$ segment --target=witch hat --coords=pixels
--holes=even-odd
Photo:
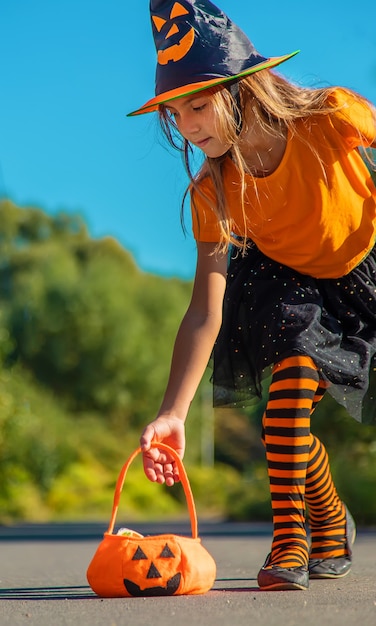
[[[298,51],[279,57],[264,57],[260,55],[243,31],[224,13],[208,0],[150,0],[150,11],[153,33],[157,54],[155,96],[138,109],[128,114],[129,116],[156,111],[159,104],[203,90],[224,83],[236,80],[263,69],[273,67],[294,56]]]

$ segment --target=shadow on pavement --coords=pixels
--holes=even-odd
[[[41,587],[19,588],[6,588],[0,590],[0,600],[74,600],[93,599],[98,597],[90,588],[89,586],[59,586],[57,587]]]
[[[82,600],[95,599],[100,600],[101,598],[94,593],[89,586],[44,586],[40,587],[28,587],[4,588],[0,590],[0,600],[25,600],[32,601],[73,600]],[[212,594],[216,592],[259,592],[260,590],[257,586],[253,586],[248,583],[256,582],[256,579],[230,578],[217,578],[213,587],[208,593]],[[239,585],[233,583],[244,583],[244,585]]]

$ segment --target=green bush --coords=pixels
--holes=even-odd
[[[344,449],[333,461],[331,465],[334,479],[339,495],[347,505],[359,525],[376,526],[376,442],[369,445],[360,443],[350,448]]]
[[[227,465],[216,463],[214,467],[187,466],[187,470],[192,490],[194,497],[198,515],[204,517],[213,517],[228,518],[229,504],[232,498],[232,495],[236,490],[239,483],[240,475],[235,469]],[[185,496],[180,492],[180,501]]]
[[[249,467],[247,472],[240,476],[236,488],[229,496],[227,504],[227,516],[229,520],[236,521],[256,522],[257,521],[271,521],[271,507],[270,500],[269,483],[266,465],[258,463]]]

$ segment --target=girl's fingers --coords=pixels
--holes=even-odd
[[[163,469],[163,465],[159,463],[155,463],[154,468],[156,476],[157,481],[159,484],[163,484],[165,482]]]
[[[176,464],[174,462],[173,467],[173,476],[174,482],[180,482],[179,470]]]
[[[165,481],[167,486],[172,486],[175,482],[173,465],[175,464],[170,463],[166,463],[163,468],[163,472]]]
[[[140,439],[140,442],[141,448],[143,452],[150,452],[150,446],[153,439],[155,435],[155,430],[153,426],[152,425],[148,425],[144,430]]]
[[[175,463],[167,462],[168,461],[161,463],[160,461],[156,462],[149,457],[144,456],[144,470],[147,478],[153,482],[157,482],[160,484],[166,483],[167,486],[172,486],[174,483],[179,481],[179,475],[178,470],[175,465]]]
[[[155,482],[157,481],[157,477],[156,472],[154,466],[154,461],[146,456],[144,454],[143,457],[143,461],[144,471],[146,476],[150,481]]]

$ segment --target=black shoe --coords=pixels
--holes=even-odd
[[[323,559],[310,559],[308,564],[309,574],[309,578],[314,579],[321,579],[338,578],[346,576],[350,571],[352,563],[352,547],[354,543],[356,535],[356,526],[353,517],[345,505],[346,513],[346,545],[347,555],[343,556]]]
[[[309,583],[309,576],[307,567],[301,566],[300,567],[284,568],[279,566],[269,565],[271,555],[269,554],[263,566],[258,574],[258,584],[261,590],[304,590],[308,589]]]

